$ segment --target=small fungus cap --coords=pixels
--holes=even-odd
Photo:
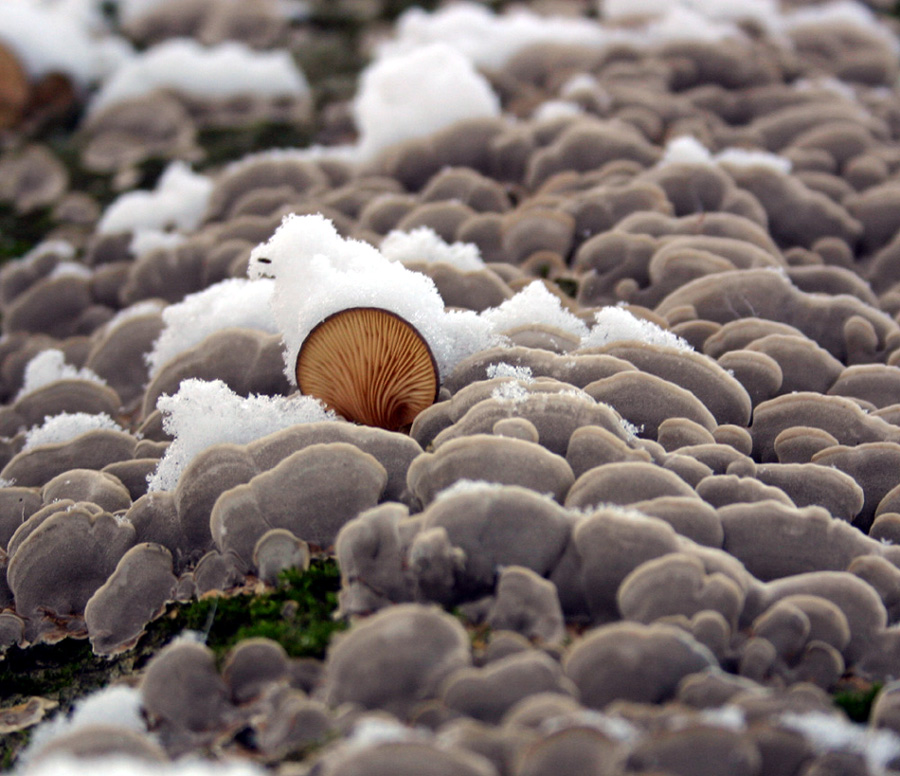
[[[329,408],[351,421],[392,430],[408,427],[417,415],[436,401],[440,385],[436,361],[428,344],[416,328],[396,314],[380,308],[355,307],[330,315],[312,329],[300,348],[296,364],[297,385],[302,393],[318,398]]]

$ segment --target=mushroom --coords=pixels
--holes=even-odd
[[[392,430],[399,430],[410,426],[416,415],[436,401],[439,388],[437,364],[428,343],[412,325],[396,314],[379,308],[357,307],[343,310],[327,317],[312,329],[300,349],[296,364],[297,383],[301,393],[319,398],[331,409],[351,421]]]
[[[30,90],[28,76],[19,60],[7,46],[0,44],[0,91],[0,128],[9,128],[18,124],[21,119],[28,101]]]

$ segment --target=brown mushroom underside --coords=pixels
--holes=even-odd
[[[434,357],[426,341],[412,325],[394,313],[379,308],[359,307],[341,311],[330,316],[314,327],[301,346],[296,363],[297,382],[301,393],[319,398],[329,408],[351,421],[392,430],[400,430],[410,425],[417,414],[434,403],[439,389],[438,371]]]

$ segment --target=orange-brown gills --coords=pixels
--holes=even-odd
[[[296,365],[297,382],[301,393],[319,398],[329,408],[351,421],[398,431],[409,426],[417,415],[436,401],[439,385],[437,366],[428,344],[414,327],[396,314],[379,308],[360,307],[348,309],[331,315],[313,328],[301,346]]]

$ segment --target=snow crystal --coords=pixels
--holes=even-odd
[[[531,367],[525,366],[517,366],[503,362],[493,364],[489,364],[486,369],[486,375],[488,379],[492,379],[502,377],[507,377],[528,383],[533,382],[534,379]]]
[[[802,733],[818,752],[825,752],[839,750],[854,752],[864,756],[869,766],[874,772],[881,773],[890,762],[900,755],[900,738],[892,731],[886,729],[876,730],[850,722],[840,716],[818,712],[801,713],[785,713],[780,716],[780,721],[786,726]]]
[[[536,121],[552,121],[564,118],[568,118],[580,116],[585,113],[584,109],[578,104],[567,100],[548,100],[539,104],[532,113],[532,119]]]
[[[154,763],[126,757],[105,757],[94,760],[78,757],[67,758],[59,756],[44,758],[26,771],[29,776],[264,776],[267,772],[259,767],[244,761],[226,760],[213,762],[209,761],[180,759],[176,762],[166,763]]]
[[[86,380],[106,385],[106,382],[90,369],[86,368],[79,369],[65,362],[65,354],[57,349],[49,349],[40,352],[31,359],[25,367],[22,387],[14,399],[17,400],[26,395],[32,393],[42,387],[58,380],[69,379],[75,379]]]
[[[600,347],[612,342],[634,340],[684,350],[694,349],[682,338],[650,321],[636,317],[622,306],[606,306],[595,313],[595,323],[589,334],[581,339],[581,347]]]
[[[406,53],[377,60],[366,68],[360,76],[359,90],[353,106],[354,117],[360,134],[359,148],[362,158],[371,158],[386,148],[409,139],[427,136],[460,120],[497,116],[501,113],[499,99],[492,90],[486,78],[476,71],[470,60],[453,48],[441,43],[434,43]]]
[[[412,51],[435,42],[443,42],[453,47],[478,66],[492,69],[501,67],[516,53],[532,45],[555,42],[575,46],[603,46],[622,36],[608,31],[590,20],[539,15],[523,9],[501,15],[495,15],[483,6],[472,2],[457,2],[430,14],[414,6],[401,15],[397,22],[395,39],[384,44],[379,50],[380,56],[391,56]]]
[[[73,733],[86,726],[93,725],[113,726],[140,733],[146,733],[146,728],[141,715],[141,695],[139,690],[124,686],[112,686],[94,692],[76,701],[72,711],[69,715],[59,714],[34,729],[28,748],[21,754],[21,762],[26,763],[46,746],[62,736]]]
[[[32,78],[38,78],[52,72],[64,73],[83,86],[102,77],[133,55],[130,45],[120,37],[98,37],[91,34],[89,14],[73,12],[72,4],[38,2],[31,0],[20,0],[16,2],[4,2],[0,20],[0,41],[9,46]]]
[[[432,263],[439,262],[449,264],[462,271],[476,271],[484,268],[485,264],[481,258],[479,249],[476,244],[457,242],[448,245],[431,227],[422,226],[407,232],[396,230],[389,232],[380,244],[380,250],[383,256],[392,261]]]
[[[160,178],[153,192],[137,190],[125,193],[111,203],[98,223],[97,231],[102,234],[142,230],[142,229],[157,230],[172,228],[191,230],[199,225],[204,215],[213,186],[212,180],[205,175],[194,173],[184,162],[175,161],[168,166]]]
[[[673,164],[711,164],[722,163],[740,167],[757,166],[764,166],[786,174],[790,172],[792,167],[791,161],[785,157],[765,151],[736,148],[727,148],[713,155],[695,136],[681,135],[667,142],[663,156],[658,164],[662,166]]]
[[[305,95],[309,90],[308,82],[287,51],[256,52],[243,43],[229,41],[216,46],[204,47],[193,39],[175,38],[159,44],[126,62],[104,83],[89,105],[89,111],[94,113],[115,102],[145,95],[156,89],[166,88],[196,97],[227,98],[249,94],[271,97]]]
[[[588,328],[585,323],[563,307],[559,298],[548,290],[542,281],[534,281],[512,297],[506,300],[497,307],[484,310],[480,315],[482,319],[489,323],[498,335],[518,327],[540,324],[551,326],[583,339],[588,335]]]
[[[198,454],[212,445],[221,443],[246,444],[276,431],[298,424],[326,420],[334,420],[336,416],[325,409],[321,403],[311,397],[296,395],[289,397],[252,395],[248,397],[237,396],[222,380],[207,381],[196,379],[183,380],[176,395],[162,395],[157,402],[157,408],[164,414],[163,423],[164,430],[175,439],[168,447],[155,472],[148,477],[149,491],[174,490],[181,473]]]
[[[240,278],[233,278],[224,280],[187,296],[180,302],[167,306],[162,312],[164,327],[151,352],[145,355],[150,377],[154,377],[168,361],[218,331],[233,327],[259,330],[271,333],[277,332],[277,327],[269,305],[274,291],[274,282],[270,279],[251,280]]]
[[[446,311],[441,296],[432,280],[384,257],[377,249],[365,242],[342,238],[329,220],[320,215],[290,215],[286,217],[271,239],[252,250],[248,272],[251,277],[275,277],[272,306],[277,324],[285,343],[285,375],[295,383],[294,367],[301,344],[313,327],[333,313],[356,307],[377,307],[393,312],[414,326],[431,347],[441,375],[445,375],[462,359],[498,342],[489,324],[472,311]]]
[[[45,417],[43,424],[29,429],[26,434],[23,450],[28,450],[40,445],[67,442],[87,432],[102,429],[124,431],[110,416],[104,413],[94,414],[80,412],[78,413],[62,413],[52,416]]]
[[[525,401],[532,395],[522,384],[515,380],[508,380],[496,386],[491,393],[491,398],[500,401],[510,402],[514,404],[518,404]]]
[[[688,10],[709,20],[722,21],[755,21],[769,30],[776,26],[780,14],[776,0],[602,0],[599,8],[604,19],[620,19],[626,17],[651,16],[664,16],[675,10]]]
[[[129,252],[133,257],[138,258],[151,251],[159,249],[169,250],[176,248],[188,239],[183,233],[165,231],[151,228],[142,228],[135,231],[129,244]]]

